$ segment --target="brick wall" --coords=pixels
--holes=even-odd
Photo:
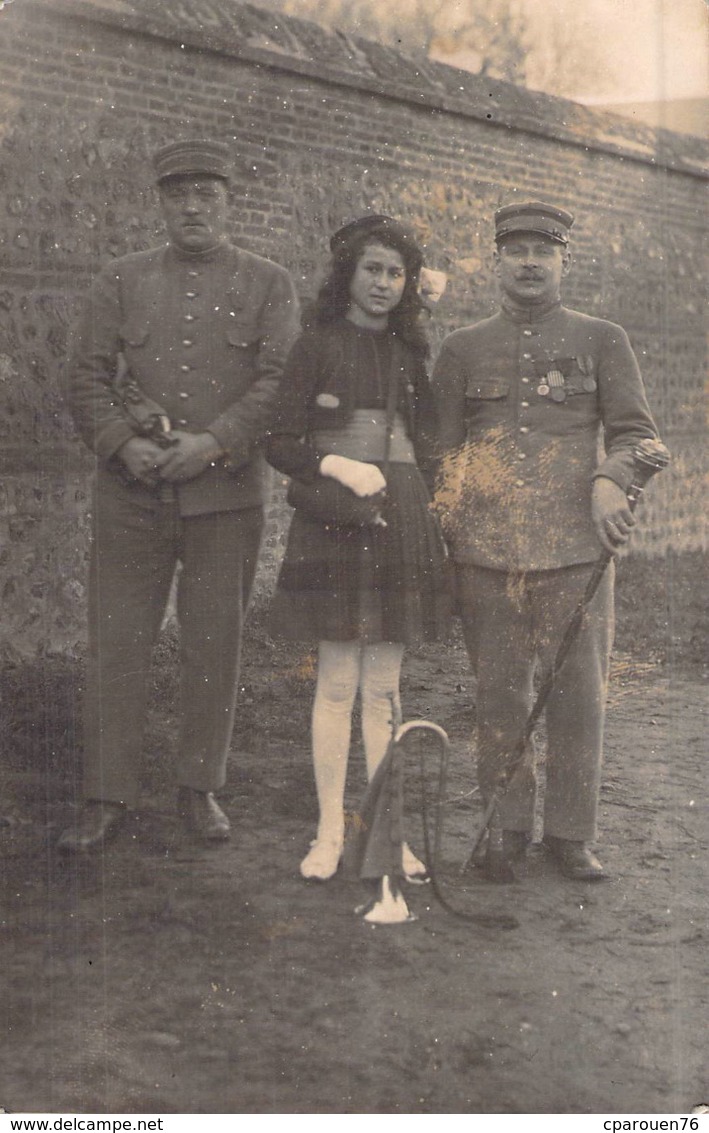
[[[425,245],[428,265],[449,273],[449,288],[431,323],[434,344],[449,329],[490,313],[495,301],[490,256],[492,210],[516,194],[550,198],[575,210],[575,267],[566,291],[568,304],[624,324],[639,355],[659,425],[674,454],[673,468],[652,486],[635,552],[658,556],[670,542],[690,552],[702,545],[702,387],[706,370],[702,251],[707,148],[701,141],[644,128],[570,103],[431,63],[417,64],[388,49],[228,0],[16,0],[0,11],[0,432],[3,487],[0,496],[0,589],[5,599],[0,649],[6,657],[74,649],[82,639],[89,461],[75,437],[57,392],[67,333],[90,277],[107,258],[154,244],[162,237],[149,161],[154,147],[178,136],[203,133],[230,141],[238,158],[232,212],[234,240],[289,266],[306,295],[323,265],[328,235],[341,222],[369,209],[401,215],[414,225]],[[276,519],[262,573],[261,589],[273,578],[281,521]]]

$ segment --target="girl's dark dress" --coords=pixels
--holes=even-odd
[[[447,636],[450,603],[445,545],[429,506],[430,496],[417,463],[390,462],[383,513],[387,526],[341,527],[327,525],[298,510],[294,512],[271,611],[271,632],[291,640],[389,642],[415,645]],[[395,343],[391,332],[363,329],[346,319],[305,332],[293,346],[283,375],[277,417],[267,440],[267,458],[279,471],[308,483],[314,480],[327,449],[317,450],[308,438],[316,430],[344,429],[355,410],[385,410],[389,380],[398,381],[397,410],[423,469],[432,464],[434,413],[425,369],[406,344]]]

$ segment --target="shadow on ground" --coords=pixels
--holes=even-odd
[[[601,814],[602,855],[613,879],[596,885],[565,882],[537,846],[513,885],[497,887],[460,873],[480,811],[471,770],[472,682],[460,644],[418,654],[406,661],[405,715],[435,720],[449,731],[452,749],[443,852],[444,877],[460,907],[476,915],[513,914],[520,927],[504,932],[449,915],[425,886],[408,894],[416,922],[391,928],[369,926],[352,912],[364,895],[359,882],[339,876],[327,885],[303,882],[296,871],[316,820],[307,738],[314,668],[308,653],[284,652],[259,631],[250,642],[224,805],[234,821],[233,839],[226,848],[209,852],[187,843],[176,823],[170,761],[175,732],[174,642],[169,634],[156,653],[156,687],[146,746],[144,808],[112,844],[96,857],[79,860],[57,856],[54,840],[73,814],[80,769],[76,736],[81,664],[66,660],[6,676],[5,754],[0,776],[5,821],[0,830],[2,909],[2,1105],[10,1111],[194,1113],[526,1113],[686,1112],[709,1097],[706,1056],[707,846],[709,841],[704,760],[704,690],[697,673],[618,655],[614,667]],[[353,752],[348,793],[353,806],[364,785],[361,753]],[[411,842],[422,845],[414,790],[407,801]]]

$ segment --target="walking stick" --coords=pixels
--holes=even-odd
[[[537,695],[521,734],[509,756],[484,811],[482,824],[463,869],[469,867],[488,829],[487,873],[490,880],[503,883],[514,880],[514,874],[503,852],[503,833],[500,820],[499,805],[501,799],[509,788],[522,762],[531,736],[558,678],[561,669],[577,636],[587,609],[597,590],[614,553],[604,549],[595,564],[583,594],[572,614],[563,634],[555,657],[540,685]],[[669,451],[660,441],[648,438],[639,442],[633,450],[634,465],[632,482],[627,493],[630,510],[634,512],[648,482],[652,476],[666,467],[670,459]]]

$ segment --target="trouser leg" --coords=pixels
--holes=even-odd
[[[225,783],[227,758],[233,729],[244,623],[251,594],[263,529],[262,508],[249,508],[242,511],[226,511],[184,518],[182,522],[181,571],[178,583],[177,607],[181,646],[181,685],[180,704],[182,719],[178,752],[177,777],[179,785],[205,792],[219,790]]]
[[[547,746],[544,834],[579,841],[595,840],[600,782],[608,673],[614,626],[613,605],[614,570],[610,564],[587,611],[579,632],[560,671],[546,706]],[[541,633],[539,645],[543,672],[554,657],[568,620],[582,595],[593,566],[586,565],[540,574],[534,607]]]
[[[147,684],[153,646],[164,612],[175,564],[175,517],[171,508],[158,504],[152,509],[135,506],[126,492],[116,488],[115,492],[96,492],[93,500],[94,520],[88,595],[89,644],[84,705],[84,797],[135,806],[138,798],[140,761],[145,723]]]
[[[476,713],[477,717],[478,780],[484,801],[489,799],[522,732],[532,704],[534,659],[531,609],[524,576],[470,566],[457,566],[458,595],[464,636],[472,667],[477,679]],[[500,818],[504,829],[532,832],[536,795],[536,780],[531,748],[509,787],[500,800]]]

